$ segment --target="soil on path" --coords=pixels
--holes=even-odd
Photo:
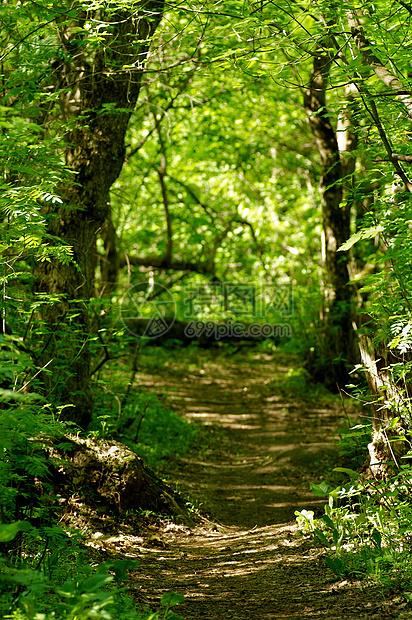
[[[324,502],[317,500],[309,490],[309,482],[320,482],[324,471],[336,465],[337,453],[332,433],[343,417],[339,407],[285,397],[269,384],[275,379],[281,386],[293,361],[279,354],[252,353],[247,356],[213,357],[205,352],[189,364],[183,351],[180,362],[175,355],[164,370],[156,374],[141,372],[137,378],[138,384],[158,393],[166,393],[172,407],[185,416],[207,427],[209,439],[200,453],[180,459],[170,477],[184,494],[201,504],[201,510],[209,517],[194,527],[170,521],[160,526],[153,524],[153,535],[115,537],[106,541],[106,551],[112,555],[139,558],[139,571],[135,573],[132,588],[135,599],[156,609],[163,593],[173,591],[185,595],[185,601],[174,610],[186,620],[225,620],[307,619],[365,619],[412,618],[402,596],[394,594],[385,597],[378,586],[337,580],[325,565],[323,552],[297,532],[295,510],[320,509]]]

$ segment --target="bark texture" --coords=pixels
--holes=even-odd
[[[325,288],[326,326],[328,345],[328,358],[348,360],[351,356],[353,338],[351,320],[351,291],[349,287],[348,260],[348,252],[338,252],[339,247],[350,237],[350,206],[341,206],[343,196],[342,181],[344,174],[336,134],[329,117],[326,104],[326,92],[331,61],[329,55],[321,50],[329,46],[324,42],[319,47],[319,52],[315,58],[307,90],[304,94],[304,104],[311,130],[314,137],[321,160],[322,171],[320,186],[324,242],[323,247],[323,258],[325,270]],[[332,382],[338,381],[345,376],[343,361],[333,364]]]
[[[73,497],[80,497],[88,507],[114,516],[119,515],[127,510],[150,510],[159,514],[178,515],[187,515],[182,498],[156,476],[143,462],[140,458],[124,445],[118,442],[89,439],[82,439],[71,435],[64,438],[65,452],[50,447],[50,455],[53,459],[55,471],[52,479],[57,485],[56,490],[61,492],[65,497],[69,494]]]
[[[49,334],[45,341],[41,362],[53,361],[48,367],[48,383],[59,401],[74,405],[64,410],[63,417],[86,427],[91,418],[92,402],[89,385],[90,371],[90,358],[88,342],[90,331],[87,302],[93,294],[96,237],[104,227],[109,214],[109,189],[121,172],[125,156],[125,133],[139,94],[143,67],[147,56],[150,38],[161,20],[163,8],[163,0],[148,0],[135,5],[133,11],[117,11],[109,14],[103,11],[87,12],[79,10],[78,17],[69,24],[63,23],[59,30],[60,52],[54,68],[56,92],[60,92],[60,115],[70,126],[67,136],[66,162],[74,172],[74,182],[62,185],[59,191],[64,202],[51,219],[49,232],[73,246],[75,264],[42,263],[37,266],[37,291],[59,297],[61,302],[48,306],[44,316]],[[91,21],[106,23],[103,41],[93,48],[78,31]],[[64,364],[57,362],[64,354]]]
[[[406,442],[398,439],[404,432],[401,415],[397,424],[393,425],[394,410],[398,412],[402,410],[403,388],[407,388],[405,393],[410,393],[411,385],[403,386],[396,385],[390,370],[390,363],[398,360],[390,359],[391,354],[383,343],[376,350],[373,341],[366,334],[359,337],[359,346],[361,354],[362,363],[365,369],[369,390],[371,395],[372,423],[373,427],[372,440],[368,447],[370,459],[370,469],[374,477],[378,479],[384,479],[394,466],[399,469],[400,459],[409,450]]]

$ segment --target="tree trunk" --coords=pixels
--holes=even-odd
[[[405,432],[400,421],[395,425],[393,423],[394,409],[401,420],[399,413],[402,408],[402,390],[394,383],[390,368],[391,361],[388,357],[389,353],[387,347],[382,343],[376,352],[372,339],[365,335],[359,337],[359,346],[361,354],[362,363],[365,369],[369,390],[371,395],[372,423],[372,440],[368,447],[370,459],[370,469],[374,477],[378,479],[385,478],[394,465],[399,470],[399,460],[408,450],[408,444],[400,438]]]
[[[93,293],[95,244],[97,236],[104,226],[109,214],[109,189],[121,172],[125,156],[124,138],[130,117],[139,95],[142,72],[148,51],[149,41],[160,21],[163,9],[163,0],[149,0],[140,3],[134,11],[119,11],[106,15],[103,11],[90,14],[79,10],[78,17],[69,24],[65,23],[59,29],[61,63],[55,62],[56,91],[60,92],[61,115],[71,129],[67,135],[66,162],[75,173],[73,182],[62,185],[59,190],[63,203],[51,220],[49,232],[72,246],[75,263],[44,262],[37,265],[37,292],[60,297],[60,302],[45,307],[43,314],[48,332],[39,361],[44,364],[53,359],[48,368],[48,387],[60,403],[74,405],[63,411],[62,417],[85,427],[91,419],[92,401],[90,390],[90,354],[89,349],[90,327],[87,304]],[[79,36],[79,28],[83,28],[90,17],[107,25],[104,44],[100,44],[95,52]]]
[[[350,237],[350,209],[349,205],[341,206],[343,195],[342,185],[343,171],[336,134],[331,124],[326,106],[326,91],[330,66],[330,57],[320,49],[329,47],[324,43],[319,45],[319,54],[315,57],[308,87],[304,95],[304,104],[310,127],[321,158],[322,173],[320,185],[323,227],[323,259],[325,271],[325,285],[327,356],[334,361],[329,378],[331,384],[345,380],[346,376],[345,364],[351,357],[353,334],[351,318],[351,291],[349,286],[348,261],[348,252],[338,252],[339,247]]]
[[[118,279],[119,265],[119,258],[118,241],[111,214],[109,214],[101,232],[101,236],[104,243],[104,256],[99,256],[101,278],[100,287],[100,294],[102,295],[109,296],[116,288]]]

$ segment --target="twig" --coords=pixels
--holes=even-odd
[[[185,189],[189,195],[205,212],[209,216],[213,223],[215,223],[215,215],[208,205],[202,202],[191,187],[185,183],[174,177],[169,174],[168,176],[170,180],[176,183]]]
[[[135,349],[132,365],[132,372],[131,377],[128,384],[126,392],[123,399],[121,403],[121,409],[125,406],[129,398],[136,374],[138,369],[137,366],[138,353],[140,352],[141,341],[139,341]]]
[[[141,425],[147,409],[149,405],[152,401],[152,399],[149,399],[145,405],[145,406],[141,415],[137,428],[134,440],[135,444],[137,441]]]
[[[23,385],[17,392],[19,393],[20,392],[28,386],[49,364],[51,364],[53,360],[54,362],[54,358],[53,358],[47,362],[31,379],[24,384]]]
[[[96,366],[90,373],[90,377],[94,375],[106,362],[125,357],[125,354],[111,357],[108,353]]]
[[[383,433],[385,437],[387,444],[393,460],[398,470],[400,468],[399,464],[397,460],[390,444],[390,441],[387,435],[385,428],[382,428]]]

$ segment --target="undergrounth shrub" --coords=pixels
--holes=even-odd
[[[302,532],[312,535],[316,543],[324,546],[327,551],[325,559],[327,565],[338,578],[361,579],[372,579],[386,588],[404,590],[406,599],[412,602],[412,567],[411,556],[412,516],[412,466],[408,463],[403,463],[395,474],[382,481],[370,479],[353,470],[340,467],[334,469],[335,472],[345,475],[348,481],[335,488],[325,482],[311,485],[313,494],[327,498],[322,518],[315,518],[313,511],[305,510],[295,512],[299,528]]]
[[[176,455],[184,455],[199,434],[196,426],[168,407],[163,398],[144,390],[140,390],[132,395],[122,409],[120,417],[103,408],[99,409],[94,423],[92,432],[100,436],[113,437],[121,441],[131,449],[139,456],[152,468],[159,468],[165,460],[169,459]]]

